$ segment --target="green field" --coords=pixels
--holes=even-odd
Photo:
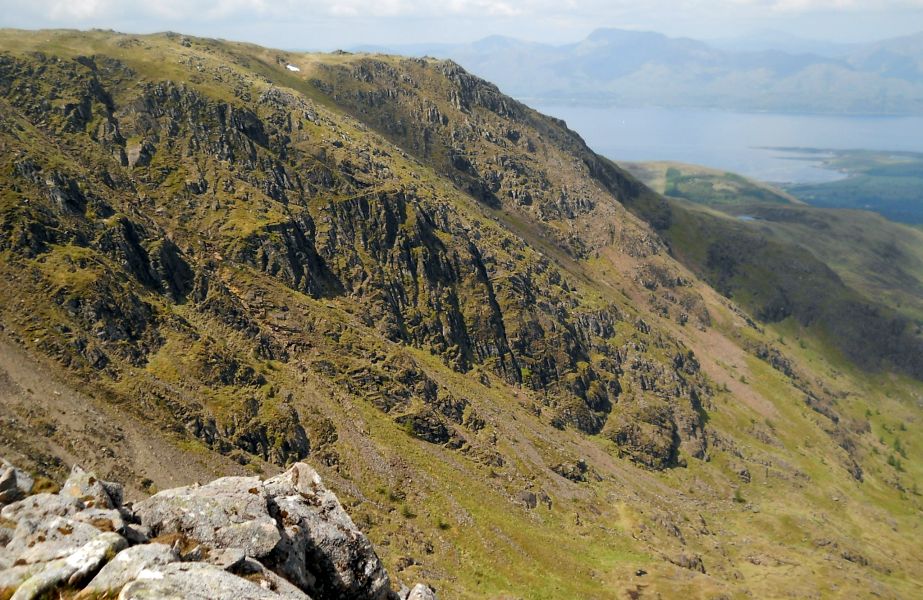
[[[816,184],[792,184],[784,186],[786,191],[813,206],[835,208],[849,208],[873,211],[895,221],[911,224],[923,224],[923,154],[907,152],[881,152],[861,150],[835,151],[811,149],[798,149],[799,152],[833,154],[822,162],[825,168],[841,171],[848,174],[846,178],[831,182]]]
[[[679,198],[720,209],[731,209],[747,203],[764,203],[780,205],[801,203],[798,199],[782,190],[763,183],[748,179],[737,174],[701,166],[670,162],[619,163],[645,182],[656,191],[670,197]]]

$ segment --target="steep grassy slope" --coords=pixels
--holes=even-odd
[[[673,180],[684,182],[673,186],[667,195],[720,210],[758,228],[760,232],[786,244],[804,247],[827,265],[849,286],[869,299],[918,322],[923,316],[923,240],[918,229],[895,223],[865,211],[817,209],[804,205],[797,199],[769,185],[698,166],[672,163],[632,163],[625,166],[655,190],[665,194],[667,188],[666,171],[671,169],[676,172]]]
[[[636,202],[635,209],[662,231],[676,257],[726,295],[748,308],[761,320],[776,322],[790,318],[830,343],[831,348],[868,369],[896,369],[917,377],[923,372],[923,336],[920,325],[923,285],[923,238],[914,230],[869,213],[823,210],[785,201],[786,194],[733,175],[721,175],[695,166],[633,165],[634,171],[657,189],[670,193],[666,200]],[[659,175],[673,170],[672,178]],[[739,196],[728,190],[740,190]]]
[[[0,451],[53,477],[63,460],[77,459],[135,485],[135,495],[216,472],[271,471],[304,456],[321,471],[380,549],[395,578],[434,581],[445,598],[614,598],[626,595],[907,596],[920,592],[918,539],[922,442],[918,436],[920,383],[899,375],[866,373],[826,352],[814,337],[792,345],[789,332],[758,325],[672,258],[657,234],[624,207],[657,206],[661,198],[592,151],[560,122],[541,116],[450,63],[363,55],[306,55],[175,35],[7,31],[0,36],[0,321],[9,343],[0,348]]]
[[[752,215],[765,227],[781,239],[793,244],[801,244],[832,268],[846,284],[874,300],[918,322],[923,318],[923,238],[919,231],[866,212],[841,210],[820,210],[800,208],[772,209],[760,206]]]

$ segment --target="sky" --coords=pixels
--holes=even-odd
[[[610,27],[656,31],[669,35],[709,39],[726,39],[759,32],[776,31],[799,37],[841,42],[864,42],[923,31],[923,0],[267,0],[149,0],[142,2],[111,0],[0,0],[0,27],[33,28],[102,28],[134,33],[171,30],[189,34],[253,42],[272,47],[303,50],[330,50],[367,44],[394,45],[441,42],[469,42],[494,34],[550,43],[566,43],[579,40],[598,27]]]

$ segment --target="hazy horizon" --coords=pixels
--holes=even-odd
[[[191,34],[251,42],[274,47],[307,50],[329,50],[364,45],[396,45],[471,42],[495,35],[554,44],[579,41],[600,27],[659,32],[674,37],[687,37],[710,41],[744,37],[783,36],[837,43],[861,43],[912,34],[923,30],[923,0],[905,0],[877,3],[872,7],[856,0],[658,0],[641,5],[621,0],[613,2],[566,0],[554,3],[547,0],[449,0],[438,2],[411,0],[340,0],[322,3],[315,0],[222,0],[211,2],[170,0],[142,3],[107,0],[39,0],[27,6],[15,0],[0,0],[1,26],[29,29],[52,28],[104,28],[139,34],[170,30]]]

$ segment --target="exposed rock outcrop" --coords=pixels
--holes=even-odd
[[[589,304],[573,285],[573,275],[519,233],[470,205],[468,195],[506,211],[576,260],[608,246],[638,257],[661,253],[655,235],[641,230],[618,201],[647,191],[617,168],[595,155],[563,123],[543,118],[451,62],[359,60],[349,66],[320,65],[313,85],[347,110],[361,111],[364,133],[357,135],[347,119],[300,93],[250,86],[227,70],[216,81],[234,93],[215,95],[194,84],[204,66],[187,56],[194,73],[187,81],[146,81],[126,88],[134,73],[116,61],[35,57],[0,57],[0,101],[17,107],[18,117],[67,148],[67,165],[0,132],[0,142],[18,150],[2,197],[19,199],[3,215],[0,249],[12,248],[10,272],[20,274],[33,294],[52,292],[57,333],[42,351],[95,380],[123,379],[138,399],[161,408],[164,424],[179,425],[211,449],[225,455],[240,451],[285,466],[307,457],[312,447],[296,410],[269,392],[290,388],[283,374],[259,361],[298,362],[310,350],[312,365],[336,364],[317,373],[330,384],[369,401],[418,438],[459,450],[477,441],[463,431],[464,400],[439,390],[414,360],[369,360],[374,339],[427,350],[455,371],[491,373],[541,399],[543,416],[555,427],[608,435],[625,455],[650,468],[676,467],[679,453],[700,458],[706,453],[699,405],[710,396],[703,376],[668,358],[686,350],[647,325],[630,328],[626,308],[610,300]],[[642,278],[683,322],[702,311],[674,268],[646,266]],[[305,305],[301,316],[280,318],[296,297],[343,305],[360,318],[347,324],[326,318],[324,303]],[[141,368],[168,352],[184,355],[181,370]],[[38,87],[75,99],[65,110],[36,100]],[[245,344],[224,346],[224,325],[248,336]],[[436,169],[437,178],[418,173],[415,159]],[[666,346],[665,362],[654,357],[652,346]],[[442,178],[459,189],[449,192],[435,183]],[[32,259],[45,266],[32,276]]]
[[[122,504],[122,487],[75,466],[59,493],[28,495],[32,488],[30,476],[4,461],[3,481],[30,482],[0,499],[0,597],[22,600],[44,597],[59,590],[77,591],[77,598],[116,597],[127,599],[173,598],[223,600],[286,598],[308,600],[395,600],[400,595],[392,590],[390,579],[367,537],[355,525],[334,494],[325,487],[316,471],[304,463],[297,463],[286,472],[263,482],[255,477],[226,477],[201,485],[165,490],[133,506]],[[408,592],[407,598],[435,600],[435,593],[420,583]]]

